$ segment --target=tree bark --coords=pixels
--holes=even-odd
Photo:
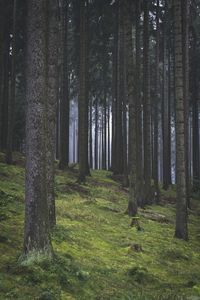
[[[25,223],[24,246],[24,251],[26,255],[33,253],[44,253],[50,256],[52,251],[49,230],[49,224],[48,207],[46,185],[46,138],[47,133],[46,124],[46,111],[47,105],[46,101],[48,93],[47,88],[47,8],[49,4],[47,0],[28,0],[27,33],[27,101],[26,124],[26,170],[25,193]]]
[[[136,189],[137,191],[136,184],[137,184],[136,177],[136,153],[137,155],[136,148],[136,130],[137,132],[136,123],[136,102],[134,96],[134,85],[133,62],[133,50],[132,31],[131,16],[129,15],[131,10],[131,2],[128,0],[126,0],[125,7],[126,11],[125,15],[126,23],[125,31],[126,35],[126,39],[127,69],[128,94],[129,110],[129,139],[131,155],[129,155],[129,168],[130,172],[129,189],[129,193],[128,212],[129,216],[135,216],[137,213],[137,204]]]
[[[143,100],[144,108],[144,174],[145,188],[144,186],[145,194],[144,199],[145,203],[143,204],[151,204],[152,202],[151,187],[151,178],[152,170],[151,172],[152,167],[151,162],[151,113],[150,90],[150,81],[149,58],[149,1],[145,0],[144,3],[144,27],[143,40],[144,38],[143,45],[143,82],[144,102]]]
[[[80,5],[80,90],[78,107],[79,113],[79,182],[84,182],[86,176],[91,174],[90,173],[88,159],[88,28],[87,23],[88,15],[87,17],[88,11],[88,2],[83,0],[81,0]]]
[[[17,4],[17,0],[14,0],[12,9],[13,11],[12,32],[12,48],[11,69],[11,73],[10,86],[8,98],[8,126],[7,133],[6,154],[6,163],[8,164],[12,164],[13,159],[12,158],[13,138],[13,128],[14,122],[15,102],[15,95],[16,75],[16,62],[15,64],[16,58],[16,22]]]
[[[61,5],[61,81],[60,104],[60,152],[59,169],[63,170],[68,167],[69,159],[69,102],[68,79],[68,50],[67,46],[68,26],[68,3],[66,0],[62,0]]]
[[[56,139],[56,124],[57,104],[58,100],[57,99],[58,94],[57,91],[58,62],[58,10],[58,6],[57,2],[53,0],[49,0],[48,15],[48,35],[47,39],[48,51],[48,88],[47,114],[47,142],[46,149],[47,163],[46,167],[47,183],[47,199],[49,211],[49,216],[50,228],[54,227],[56,223],[55,202],[54,179],[54,172],[55,174],[54,165],[55,161]]]
[[[176,160],[177,194],[176,221],[175,237],[187,240],[188,239],[187,218],[187,204],[186,181],[185,146],[185,130],[184,119],[185,115],[184,110],[184,99],[183,76],[183,62],[182,39],[182,33],[183,35],[182,25],[181,0],[174,0],[174,12],[175,46],[175,85],[176,107]]]

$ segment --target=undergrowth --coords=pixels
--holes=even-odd
[[[92,171],[92,177],[88,178],[86,184],[80,186],[77,182],[77,170],[73,168],[64,172],[56,171],[56,180],[55,184],[56,196],[57,224],[52,234],[52,242],[54,250],[54,255],[51,259],[47,257],[30,260],[25,263],[21,259],[23,243],[24,195],[24,171],[23,164],[8,166],[1,162],[0,169],[0,299],[36,299],[40,300],[91,299],[147,300],[156,299],[200,299],[200,236],[199,232],[200,204],[198,200],[192,200],[192,209],[189,213],[189,242],[174,239],[175,201],[174,187],[167,192],[162,191],[162,200],[160,205],[154,205],[138,212],[139,231],[136,226],[130,227],[131,219],[125,214],[128,198],[128,191],[112,178],[111,173],[104,171]]]

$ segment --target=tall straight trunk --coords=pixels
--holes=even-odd
[[[5,2],[4,0],[0,0],[0,149],[2,149],[2,134],[1,136],[2,130],[2,120],[3,116],[2,112],[3,96],[4,78],[4,49],[5,45],[4,40],[4,35],[5,17]]]
[[[57,102],[57,87],[58,65],[58,29],[58,7],[57,3],[53,0],[49,0],[48,15],[48,35],[47,39],[48,47],[48,90],[47,113],[47,142],[46,149],[47,163],[46,167],[47,183],[47,199],[49,211],[49,218],[50,228],[54,227],[56,223],[55,202],[54,179],[54,165],[55,157],[56,135],[56,124]]]
[[[105,167],[105,171],[107,168],[107,96],[105,91],[105,95],[104,110],[104,155]]]
[[[110,170],[110,101],[108,104],[108,137],[107,142],[108,148],[107,146],[108,152],[107,150],[108,156],[107,154],[108,160],[108,170]]]
[[[105,162],[104,157],[105,159],[104,150],[105,152],[104,143],[104,117],[103,108],[102,106],[101,119],[101,130],[102,128],[101,132],[101,136],[102,142],[101,146],[102,154],[102,169],[105,169]]]
[[[84,183],[86,175],[90,175],[88,159],[88,23],[87,25],[88,19],[88,0],[85,6],[85,0],[81,0],[80,5],[80,90],[78,107],[79,113],[79,171],[79,181]]]
[[[135,19],[135,29],[136,27],[135,34],[136,47],[135,70],[135,88],[136,110],[136,143],[137,147],[136,152],[136,194],[137,202],[138,206],[142,206],[144,196],[143,192],[144,188],[143,171],[143,140],[142,117],[142,113],[141,90],[141,63],[140,30],[140,12],[139,1],[136,1],[135,6],[135,10],[136,14]]]
[[[120,0],[118,6],[118,47],[117,62],[117,89],[116,110],[115,132],[116,143],[115,141],[115,163],[114,174],[123,174],[123,146],[122,142],[123,138],[123,134],[122,129],[123,129],[122,122],[122,107],[124,92],[124,33],[123,14],[122,10],[123,2],[124,1]]]
[[[176,107],[176,163],[177,185],[177,199],[176,216],[176,220],[175,237],[187,240],[188,239],[187,220],[187,204],[186,181],[185,146],[185,132],[184,119],[185,115],[184,110],[184,104],[183,71],[183,62],[182,39],[183,32],[182,29],[182,21],[181,4],[181,0],[174,0],[174,9],[175,49],[175,85]]]
[[[103,138],[102,143],[102,167],[105,171],[106,169],[106,143],[107,145],[106,140],[106,110],[107,112],[106,108],[107,104],[106,103],[106,93],[104,90],[104,102],[102,108],[102,140]]]
[[[129,26],[130,25],[126,24],[125,25],[126,20],[124,20],[124,26],[123,43],[124,47],[123,72],[124,76],[123,81],[123,109],[122,113],[123,121],[123,184],[125,187],[128,186],[128,145],[130,142],[130,140],[128,144],[128,133],[127,114],[127,107],[128,101],[127,94],[128,90],[127,83],[128,76],[127,75],[127,67],[128,69],[127,63],[127,59],[128,51],[126,46],[127,42],[126,37],[126,31],[129,30],[125,28]],[[128,17],[128,13],[126,13],[126,3],[122,5],[124,5],[124,10],[123,14]],[[131,29],[131,25],[129,31],[132,32]],[[133,67],[133,62],[132,65]]]
[[[172,90],[171,83],[172,79],[171,81],[171,41],[169,42],[168,55],[168,129],[167,127],[168,133],[168,141],[167,145],[168,149],[168,161],[169,165],[168,166],[168,184],[171,185],[172,183],[172,171],[171,154],[171,140],[172,136],[171,131],[171,99],[172,95],[171,90]]]
[[[47,131],[46,124],[47,118],[46,114],[47,104],[46,102],[48,93],[47,84],[47,13],[48,1],[42,0],[30,0],[27,4],[28,8],[27,25],[27,76],[26,80],[27,84],[27,101],[26,124],[26,170],[25,193],[25,224],[24,247],[24,251],[26,255],[33,253],[44,253],[50,256],[52,251],[49,230],[49,224],[48,207],[46,185],[46,140]]]
[[[93,150],[92,152],[93,146],[93,140],[92,135],[93,121],[92,114],[93,108],[92,104],[92,100],[91,98],[90,105],[90,110],[89,114],[90,112],[89,125],[90,130],[89,143],[89,147],[90,163],[90,168],[93,169]]]
[[[11,25],[10,19],[11,9],[10,2],[6,1],[4,8],[5,8],[4,15],[3,39],[3,64],[2,69],[3,73],[2,82],[2,93],[1,114],[1,145],[2,150],[6,150],[7,146],[8,124],[8,106],[9,98],[10,76],[10,54],[9,56],[10,48],[10,30],[11,32],[10,23]]]
[[[159,23],[160,15],[160,0],[157,0],[156,17],[156,58],[155,63],[156,65],[155,88],[154,117],[154,166],[153,175],[154,179],[155,197],[157,204],[160,200],[159,178],[158,167],[158,107],[160,100],[160,96],[159,98],[160,92],[160,86],[159,77],[160,79],[159,72],[159,65],[160,59],[159,61],[160,49],[160,27]]]
[[[150,81],[149,58],[149,1],[145,0],[144,3],[144,17],[143,50],[143,87],[144,99],[143,103],[144,107],[144,167],[145,195],[144,199],[145,203],[143,204],[150,204],[152,201],[151,196],[152,198],[151,191],[151,173],[152,175],[151,168],[152,168],[151,163],[151,114],[150,91]]]
[[[133,50],[132,31],[131,16],[129,15],[131,10],[130,1],[126,0],[125,5],[125,21],[126,44],[127,70],[128,93],[129,107],[129,139],[131,155],[129,155],[129,168],[130,172],[129,189],[129,193],[128,212],[129,216],[135,216],[137,213],[137,206],[136,189],[137,191],[136,184],[137,184],[136,177],[136,153],[137,155],[136,148],[136,130],[137,132],[136,123],[136,102],[134,96],[134,85],[133,62]]]
[[[168,58],[167,39],[168,33],[166,20],[169,15],[167,11],[164,23],[164,28],[163,37],[164,41],[163,46],[164,47],[163,52],[163,111],[163,163],[163,189],[167,190],[168,189],[170,184],[171,184],[171,178],[170,174],[171,174],[170,150],[169,145],[170,141],[169,122],[170,122],[169,115],[169,94],[168,96],[169,91],[168,74],[169,70],[168,65]]]
[[[13,11],[12,36],[12,52],[11,71],[10,86],[8,98],[8,126],[7,133],[6,154],[6,160],[7,164],[12,164],[12,160],[13,136],[14,115],[15,98],[15,94],[16,76],[16,68],[15,64],[16,58],[16,22],[17,4],[17,0],[14,0],[12,9]]]
[[[115,19],[113,36],[112,55],[112,131],[111,150],[111,168],[113,172],[115,172],[116,152],[116,111],[117,91],[117,79],[118,75],[117,74],[118,70],[117,66],[118,42],[118,2],[116,2],[114,7],[115,15]]]
[[[116,109],[117,89],[117,60],[118,44],[118,40],[117,29],[114,35],[113,49],[112,56],[112,135],[111,162],[111,168],[114,173],[115,168],[116,156],[116,113]]]
[[[191,175],[189,169],[189,30],[190,8],[190,1],[188,0],[183,0],[182,3],[182,8],[183,18],[182,22],[183,26],[183,69],[184,75],[183,73],[184,83],[184,94],[185,116],[185,148],[186,146],[185,152],[186,158],[185,156],[186,170],[186,179],[187,197],[188,207],[190,207],[191,182]]]
[[[197,68],[198,64],[197,62],[198,58],[197,49],[197,41],[196,34],[193,29],[192,43],[191,52],[192,50],[191,58],[192,56],[191,63],[191,79],[192,87],[191,85],[192,103],[192,136],[193,140],[192,145],[192,154],[193,160],[192,164],[193,168],[193,189],[195,192],[199,191],[200,175],[200,159],[199,155],[200,151],[199,144],[199,115],[198,94],[198,81]]]
[[[68,29],[68,3],[66,0],[62,0],[61,9],[61,80],[60,85],[61,83],[60,102],[60,149],[59,168],[64,169],[68,167],[69,159],[69,102],[68,79],[68,49],[67,45]]]
[[[96,99],[95,101],[95,148],[94,152],[95,156],[95,169],[98,169],[98,104]]]

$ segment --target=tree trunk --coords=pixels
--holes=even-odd
[[[57,87],[58,65],[58,8],[57,2],[53,0],[49,0],[48,17],[48,79],[48,90],[47,113],[47,145],[46,149],[47,163],[46,167],[47,183],[47,198],[49,210],[49,216],[50,228],[54,227],[56,223],[55,204],[54,178],[54,166],[55,158],[56,136],[56,124],[57,102]]]
[[[115,166],[114,171],[113,169],[115,175],[119,174],[123,174],[123,146],[122,142],[123,138],[122,125],[122,108],[124,88],[124,35],[123,37],[124,33],[123,15],[122,8],[123,2],[124,1],[120,0],[118,5],[118,49],[117,62],[118,60],[117,69],[117,89],[116,110],[115,132],[115,140],[116,138],[115,147]]]
[[[95,169],[98,169],[98,107],[97,98],[95,101],[95,152],[94,150],[95,156]]]
[[[47,196],[46,185],[46,141],[47,137],[46,118],[46,113],[47,105],[46,101],[48,93],[47,86],[47,13],[48,1],[34,0],[28,0],[27,33],[27,102],[26,125],[26,171],[25,194],[25,224],[24,247],[24,251],[26,255],[33,253],[44,253],[50,256],[52,251],[49,230],[49,222]]]
[[[135,6],[136,4],[135,11],[136,11],[135,24],[136,29],[135,32],[136,49],[135,76],[135,87],[136,109],[136,143],[137,147],[136,152],[136,194],[137,202],[138,206],[142,206],[143,202],[144,195],[143,193],[144,189],[143,170],[143,139],[142,118],[142,114],[141,91],[141,63],[140,30],[140,12],[139,1],[136,1]]]
[[[143,100],[144,106],[144,167],[145,195],[144,199],[145,203],[143,204],[151,204],[152,202],[151,187],[151,173],[152,175],[151,168],[152,170],[151,161],[151,111],[150,94],[150,90],[149,57],[149,1],[145,0],[144,3],[144,32],[143,36],[144,42],[143,47],[143,82],[144,102]]]
[[[200,179],[200,159],[199,155],[200,151],[199,146],[199,115],[198,94],[198,81],[197,68],[198,64],[197,62],[198,58],[197,49],[197,41],[195,33],[193,29],[192,43],[191,52],[192,50],[191,69],[191,85],[192,103],[192,131],[193,143],[192,147],[193,157],[193,190],[194,192],[198,192],[200,188],[199,189]]]
[[[125,16],[126,22],[125,33],[126,33],[127,65],[128,98],[129,102],[129,139],[131,155],[129,155],[129,168],[130,172],[129,193],[128,212],[129,216],[136,216],[137,212],[136,183],[137,185],[136,178],[136,122],[136,102],[134,96],[134,85],[133,62],[133,52],[132,31],[131,16],[129,15],[131,10],[130,1],[126,0],[126,8],[125,6],[126,11]]]
[[[175,33],[175,85],[176,107],[176,163],[177,185],[177,199],[176,216],[176,220],[175,237],[187,240],[188,239],[187,220],[187,205],[186,182],[185,145],[185,141],[184,110],[184,99],[183,76],[183,62],[182,39],[182,23],[181,4],[181,0],[174,0],[174,11]]]
[[[59,168],[63,170],[64,169],[68,167],[69,159],[69,102],[68,79],[68,49],[67,45],[68,27],[68,4],[66,0],[62,0],[61,9],[61,82],[60,105],[60,155]]]
[[[160,100],[160,84],[159,77],[160,79],[159,72],[159,66],[160,58],[159,60],[160,50],[160,28],[159,24],[160,12],[160,0],[157,0],[156,17],[156,58],[155,62],[156,64],[155,89],[155,95],[154,116],[154,167],[153,174],[154,180],[155,196],[155,200],[157,204],[160,200],[159,177],[158,170],[158,108]]]

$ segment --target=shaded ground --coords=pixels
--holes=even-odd
[[[200,236],[199,231],[200,225],[200,204],[198,200],[193,201],[194,210],[190,212],[189,221],[190,238],[189,242],[180,241],[173,238],[175,213],[174,198],[174,188],[163,195],[163,200],[160,206],[153,206],[139,212],[139,231],[136,226],[130,227],[131,220],[124,213],[127,207],[127,192],[122,189],[119,182],[114,181],[109,172],[101,171],[94,171],[87,184],[80,186],[76,183],[77,172],[63,172],[57,171],[56,182],[57,225],[52,236],[55,257],[53,261],[45,259],[34,262],[22,263],[20,259],[23,241],[24,191],[24,170],[22,165],[8,166],[0,162],[0,299],[64,299],[106,299],[148,299],[200,299]],[[15,160],[22,162],[19,158]]]

